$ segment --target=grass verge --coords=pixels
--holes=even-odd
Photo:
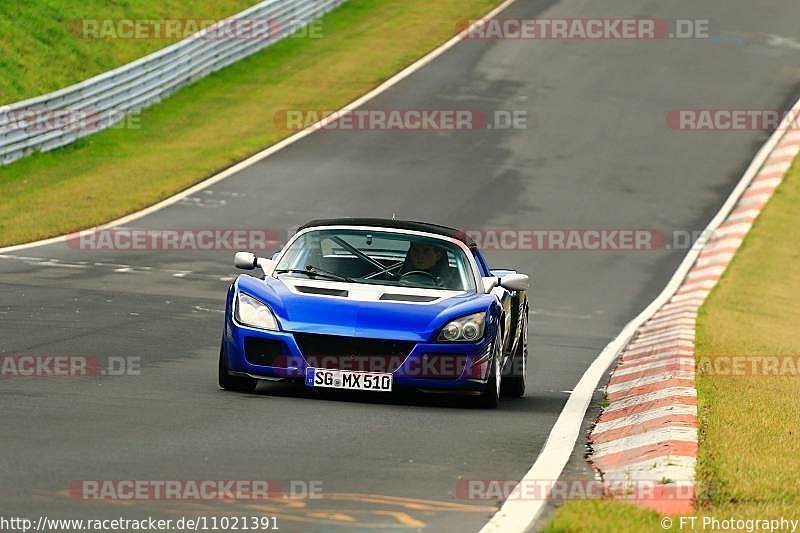
[[[274,127],[275,112],[288,109],[336,109],[362,95],[453,35],[458,20],[483,15],[501,0],[351,0],[322,20],[321,38],[288,38],[179,92],[140,115],[140,128],[108,130],[85,138],[65,148],[23,159],[0,169],[0,247],[61,234],[99,224],[140,209],[169,196],[287,136],[289,132]]]
[[[797,423],[800,418],[800,377],[716,377],[699,374],[697,382],[701,433],[698,473],[700,509],[717,515],[730,514],[743,518],[795,518],[800,505],[800,460]],[[698,320],[697,355],[785,355],[800,356],[800,209],[800,159],[798,159],[757,222],[722,281],[702,308]]]
[[[760,377],[716,377],[700,373],[697,378],[700,431],[700,443],[697,472],[699,517],[732,518],[745,520],[796,519],[800,503],[800,460],[797,423],[800,418],[800,376]],[[699,312],[696,337],[698,356],[759,355],[800,356],[800,209],[800,163],[798,159],[748,235],[723,278]],[[557,509],[545,531],[664,531],[656,513],[621,502],[595,501],[572,501]]]
[[[609,533],[665,530],[659,526],[659,515],[655,512],[625,503],[605,500],[574,500],[566,503],[557,509],[551,521],[542,529],[543,533],[574,532]]]
[[[99,39],[83,38],[81,19],[129,19],[138,20],[183,19],[216,20],[224,18],[256,4],[259,0],[146,0],[46,0],[24,1],[0,1],[0,105],[6,104],[60,89],[129,62],[171,44],[177,39]]]

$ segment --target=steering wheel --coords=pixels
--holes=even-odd
[[[404,273],[399,276],[399,281],[401,281],[408,276],[415,275],[422,275],[430,279],[433,284],[438,284],[438,278],[434,275],[429,272],[421,270],[415,270],[409,271]]]

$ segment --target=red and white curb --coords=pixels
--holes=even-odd
[[[721,277],[756,219],[782,180],[800,149],[800,130],[790,129],[783,134],[741,196],[733,209],[703,246],[692,266],[670,298],[638,328],[620,356],[606,388],[607,404],[589,435],[590,460],[608,487],[629,485],[634,496],[627,499],[665,514],[685,514],[694,510],[694,477],[698,444],[697,433],[698,424],[695,382],[694,329],[698,310]],[[648,482],[646,493],[637,496],[636,492],[645,490],[640,482]]]

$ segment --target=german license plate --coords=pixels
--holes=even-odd
[[[310,387],[334,388],[341,389],[374,391],[387,392],[392,391],[393,374],[335,370],[310,367],[306,369],[305,384]]]

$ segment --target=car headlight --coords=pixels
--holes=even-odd
[[[448,323],[442,328],[437,338],[437,341],[452,342],[473,342],[483,337],[486,315],[485,311],[458,318]]]
[[[234,312],[236,320],[240,323],[249,326],[262,329],[273,330],[279,330],[277,320],[267,305],[260,301],[244,293],[238,292],[237,297],[237,304]]]

